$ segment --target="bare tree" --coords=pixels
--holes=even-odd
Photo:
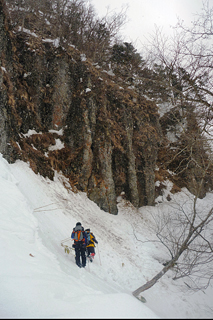
[[[190,210],[179,207],[176,211],[176,215],[169,219],[169,215],[158,223],[162,227],[155,232],[159,240],[167,249],[170,254],[170,259],[161,271],[149,281],[134,291],[133,295],[137,295],[153,286],[168,270],[172,269],[176,272],[174,279],[187,276],[197,276],[196,288],[202,288],[208,285],[213,276],[213,238],[212,234],[213,226],[213,206],[209,208],[199,208],[199,197],[203,197],[212,185],[212,175],[213,163],[211,157],[212,151],[213,117],[213,52],[211,44],[213,19],[213,8],[209,8],[209,2],[205,0],[202,12],[196,19],[191,28],[186,28],[180,21],[174,31],[174,37],[166,38],[158,27],[151,43],[151,48],[148,54],[149,67],[154,69],[157,64],[163,71],[164,76],[153,79],[167,90],[169,106],[169,111],[161,118],[162,124],[173,125],[176,131],[174,141],[165,138],[166,151],[160,160],[163,169],[169,169],[182,179],[192,179],[188,183],[189,189],[194,195]],[[145,85],[150,78],[142,77],[140,86]],[[167,134],[168,125],[164,133]]]
[[[39,0],[35,1],[31,0],[7,0],[12,24],[16,30],[20,30],[28,29],[36,33],[42,37],[48,37],[53,39],[58,38],[60,41],[60,45],[66,48],[73,45],[79,50],[87,55],[87,57],[103,66],[107,66],[109,63],[113,44],[121,38],[119,32],[123,25],[126,23],[127,19],[126,13],[128,6],[124,6],[119,13],[114,11],[110,12],[108,10],[105,16],[100,19],[96,14],[94,6],[88,0]]]
[[[154,217],[157,228],[156,235],[162,245],[166,247],[171,257],[169,261],[164,264],[164,268],[148,282],[137,289],[133,293],[134,296],[138,296],[142,292],[152,287],[168,270],[173,269],[175,272],[174,280],[183,277],[193,276],[196,287],[194,286],[195,289],[202,289],[207,287],[213,277],[213,207],[200,208],[198,201],[198,196],[195,196],[193,200],[186,203],[182,206],[176,203],[176,208],[173,207],[174,214],[169,215],[168,212],[165,217]],[[204,177],[208,169],[208,166],[203,172],[203,177]]]

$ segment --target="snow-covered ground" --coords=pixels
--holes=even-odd
[[[211,284],[205,291],[190,292],[182,279],[176,281],[172,280],[173,272],[169,271],[153,287],[142,294],[146,300],[145,304],[132,295],[133,291],[157,274],[163,267],[162,262],[169,258],[164,248],[158,243],[150,240],[155,239],[150,217],[163,210],[168,210],[169,203],[163,202],[154,207],[144,207],[137,210],[129,203],[119,197],[119,213],[115,216],[103,211],[94,203],[88,199],[85,193],[73,193],[64,177],[56,172],[54,181],[35,175],[26,162],[18,161],[14,164],[10,164],[0,155],[0,253],[1,257],[0,272],[0,318],[128,318],[213,318],[213,288]],[[78,268],[75,263],[74,250],[67,253],[61,243],[71,247],[72,243],[70,236],[72,229],[79,220],[85,228],[90,228],[95,235],[98,241],[94,263],[88,263],[85,269]],[[213,205],[213,194],[209,194],[202,201]],[[177,194],[176,201],[184,201],[185,192]]]

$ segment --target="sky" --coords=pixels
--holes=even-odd
[[[168,251],[156,241],[153,217],[157,218],[161,213],[170,212],[175,208],[175,203],[184,204],[194,197],[185,189],[174,195],[170,192],[172,186],[168,183],[162,196],[156,199],[156,207],[147,206],[137,209],[120,196],[117,200],[118,204],[118,215],[112,215],[103,211],[82,192],[74,193],[71,189],[65,177],[60,173],[55,172],[54,181],[36,174],[30,169],[29,164],[19,160],[10,165],[0,154],[0,254],[1,258],[0,269],[0,319],[39,319],[60,319],[64,318],[83,319],[168,319],[172,318],[213,319],[213,287],[212,283],[206,290],[193,292],[188,289],[189,278],[172,281],[174,274],[171,270],[167,273],[151,288],[142,293],[144,300],[140,301],[132,295],[133,291],[153,278],[163,267],[162,263],[169,258]],[[98,241],[96,248],[96,253],[93,263],[87,262],[86,268],[78,268],[75,263],[75,258],[70,235],[77,222],[81,222],[85,229],[90,228]],[[208,193],[205,198],[199,201],[200,208],[213,207],[213,193]],[[60,138],[60,131],[55,146],[49,146],[49,150],[63,148]],[[170,203],[165,199],[169,193],[171,197]],[[65,251],[65,246],[70,247],[70,252]],[[33,135],[34,131],[30,130],[27,135]]]
[[[104,16],[107,12],[108,6],[111,11],[121,12],[122,6],[128,5],[127,14],[128,22],[122,30],[122,35],[125,35],[125,41],[134,43],[135,47],[139,50],[141,47],[141,43],[147,43],[147,39],[155,30],[155,25],[159,27],[163,28],[163,33],[168,34],[172,34],[172,28],[169,26],[175,26],[178,20],[178,16],[182,21],[189,26],[194,18],[196,13],[200,13],[202,8],[203,0],[130,0],[91,0],[91,2],[94,6],[99,17]],[[213,6],[213,0],[209,0],[209,5]]]

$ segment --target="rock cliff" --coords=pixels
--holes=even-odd
[[[155,197],[155,168],[161,133],[158,110],[155,104],[138,95],[132,88],[122,87],[114,82],[114,75],[94,65],[88,59],[72,46],[65,50],[55,42],[28,33],[23,30],[16,34],[12,32],[3,3],[0,1],[0,55],[1,59],[0,82],[0,151],[8,161],[12,162],[18,159],[28,161],[33,171],[53,180],[55,170],[60,171],[68,178],[73,189],[84,191],[101,209],[113,214],[118,214],[116,199],[121,192],[125,192],[126,198],[131,201],[134,206],[153,205]],[[60,141],[60,148],[56,147]]]
[[[212,189],[212,169],[210,165],[206,140],[200,133],[198,121],[195,110],[196,106],[192,104],[170,106],[169,110],[160,117],[158,107],[153,101],[152,90],[148,92],[151,99],[145,98],[141,92],[146,93],[145,87],[138,90],[122,78],[122,72],[114,74],[111,69],[105,70],[90,60],[72,45],[64,47],[58,39],[47,39],[41,30],[33,32],[25,28],[28,24],[13,29],[4,0],[0,0],[0,151],[7,160],[12,163],[18,159],[28,162],[34,172],[53,180],[55,171],[61,172],[69,181],[69,188],[75,192],[82,191],[104,211],[114,214],[118,212],[116,199],[121,194],[135,206],[154,205],[156,198],[166,186],[163,182],[167,179],[173,182],[172,193],[179,191],[181,187],[186,187],[197,196],[204,197],[207,191]],[[128,73],[128,63],[120,70]],[[180,122],[184,130],[179,132]]]

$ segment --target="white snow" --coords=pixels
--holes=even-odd
[[[106,71],[108,70],[102,70],[102,72],[104,72],[111,76],[115,76],[115,75],[112,70]]]
[[[81,61],[83,62],[87,60],[86,55],[84,54],[80,54]]]
[[[27,130],[29,131],[25,134],[22,133],[22,134],[26,139],[26,137],[30,137],[31,135],[38,134],[42,134],[42,132],[38,132],[38,133],[33,129],[29,129],[31,130]]]
[[[213,289],[211,285],[204,291],[190,292],[182,280],[172,281],[172,271],[167,272],[153,287],[142,294],[146,298],[146,303],[141,302],[132,295],[133,291],[157,274],[163,267],[159,261],[166,257],[165,250],[157,243],[149,240],[154,238],[154,234],[149,227],[150,216],[161,210],[169,210],[168,203],[162,198],[163,203],[159,204],[155,207],[143,207],[137,210],[128,202],[119,197],[119,215],[111,215],[103,211],[94,203],[88,199],[85,193],[73,193],[66,179],[59,173],[55,173],[54,182],[33,173],[28,164],[21,161],[9,165],[0,153],[0,201],[1,205],[0,216],[0,253],[1,257],[0,270],[0,319],[47,318],[71,318],[75,319],[102,318],[121,319],[128,318],[132,319],[163,318],[213,318]],[[85,228],[90,228],[97,238],[96,255],[94,261],[88,264],[84,270],[76,267],[73,249],[69,254],[65,252],[62,243],[71,247],[72,243],[70,236],[73,228],[79,220]],[[213,202],[213,196],[210,192],[201,202],[210,206]],[[181,201],[185,193],[178,193],[177,200]]]
[[[171,102],[163,102],[165,103],[160,103],[156,105],[159,107],[159,113],[160,117],[161,117],[171,109],[171,104],[172,106]]]
[[[37,37],[38,37],[35,33],[30,31],[30,30],[19,26],[18,29],[18,31],[22,31],[32,36]]]
[[[31,75],[31,72],[27,72],[29,73],[24,73],[24,78],[26,78]]]
[[[51,133],[55,133],[62,136],[64,131],[62,127],[60,130],[54,130],[50,129],[49,132]]]
[[[59,47],[60,39],[58,38],[54,39],[42,39],[43,42],[45,42],[54,43],[52,44],[56,47]]]
[[[1,70],[5,72],[6,73],[7,72],[5,67],[2,67],[1,65]]]
[[[51,151],[55,150],[59,150],[63,148],[64,148],[64,143],[59,139],[55,139],[55,145],[53,145],[49,146],[48,150]]]

